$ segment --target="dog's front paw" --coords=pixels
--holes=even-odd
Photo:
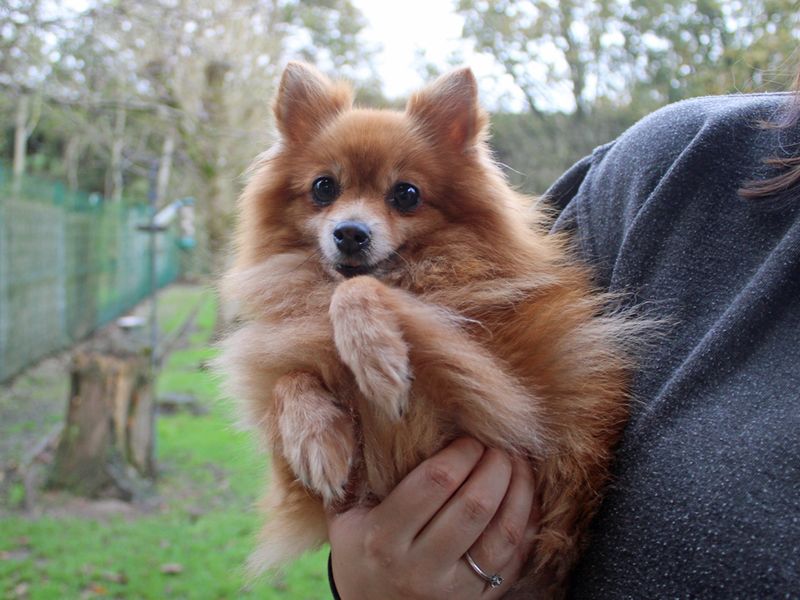
[[[328,505],[345,499],[345,491],[356,446],[353,420],[351,416],[336,404],[334,398],[318,385],[312,375],[292,375],[290,380],[281,380],[276,389],[285,394],[284,388],[290,388],[282,407],[278,421],[284,456],[294,472],[305,487],[318,493]]]
[[[331,300],[330,311],[336,348],[342,361],[350,368],[362,393],[377,406],[382,409],[390,420],[399,421],[407,411],[412,378],[409,361],[408,346],[403,338],[396,315],[382,303],[380,292],[382,284],[370,277],[357,277],[339,284]]]
[[[345,492],[355,448],[355,439],[352,421],[348,415],[342,413],[335,418],[329,421],[324,429],[308,433],[300,439],[290,439],[285,442],[285,451],[288,460],[301,482],[310,489],[320,494],[326,506],[345,499]]]
[[[400,421],[407,412],[409,404],[409,397],[412,379],[406,352],[396,352],[395,348],[374,346],[373,353],[366,352],[357,354],[351,353],[348,357],[343,359],[353,372],[359,388],[366,398],[381,409],[392,422]]]

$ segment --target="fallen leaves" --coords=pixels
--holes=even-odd
[[[14,549],[9,551],[0,551],[0,561],[11,561],[9,560],[21,561],[26,559],[30,557],[31,551],[27,549],[22,548],[18,549]]]
[[[182,573],[184,569],[182,564],[177,563],[166,563],[160,566],[160,572],[169,575],[176,575]]]

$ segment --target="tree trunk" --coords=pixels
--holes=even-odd
[[[126,109],[122,106],[118,106],[115,113],[114,132],[114,137],[112,144],[110,162],[110,190],[107,190],[107,196],[113,200],[118,202],[122,199],[123,184],[123,168],[122,161],[124,145],[124,134],[126,118]]]
[[[155,409],[152,386],[146,357],[135,354],[122,355],[83,349],[73,352],[71,371],[71,388],[66,422],[49,481],[51,487],[64,488],[89,497],[113,497],[130,500],[145,490],[143,478],[153,478],[155,474],[153,421],[151,413]]]
[[[206,212],[205,229],[209,253],[209,266],[214,277],[218,278],[230,266],[227,262],[230,256],[227,247],[232,218],[229,210],[227,210],[228,199],[221,176],[217,174],[208,181],[208,194],[206,206]],[[228,330],[232,316],[219,295],[217,295],[215,322],[212,334],[212,340],[219,341]]]
[[[231,229],[231,196],[227,188],[224,174],[227,161],[221,144],[209,147],[205,156],[206,168],[206,180],[205,217],[204,221],[210,257],[210,265],[214,276],[219,276],[223,271],[226,253],[225,249]],[[205,88],[201,99],[206,115],[206,123],[216,135],[226,130],[228,121],[224,94],[226,77],[231,67],[228,63],[220,61],[210,61],[205,68]],[[213,338],[218,339],[226,328],[225,315],[221,302],[218,302]]]
[[[79,185],[79,162],[81,153],[82,141],[79,135],[75,134],[70,137],[66,145],[64,153],[64,157],[65,173],[69,189],[74,191],[78,189]]]
[[[161,208],[167,204],[167,194],[175,146],[175,130],[170,126],[164,139],[161,156],[159,164],[156,187],[156,207]]]
[[[16,110],[15,121],[14,149],[13,160],[13,188],[16,194],[19,192],[26,165],[27,140],[29,135],[28,122],[30,111],[30,95],[26,93],[22,93],[18,99]]]

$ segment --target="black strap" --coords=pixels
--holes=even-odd
[[[327,572],[328,572],[328,579],[331,592],[333,600],[342,600],[338,592],[334,579],[332,567],[332,553],[329,552]]]

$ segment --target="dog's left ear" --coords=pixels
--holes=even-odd
[[[477,82],[471,70],[465,67],[441,76],[427,87],[416,93],[410,99],[406,108],[407,113],[435,135],[438,141],[459,152],[467,150],[477,142],[486,124],[486,117],[479,105]]]
[[[308,139],[338,114],[352,105],[352,91],[345,83],[333,82],[311,65],[299,62],[290,62],[284,70],[274,105],[274,113],[279,130],[285,139],[300,142]]]

